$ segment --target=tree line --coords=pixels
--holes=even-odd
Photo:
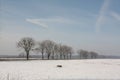
[[[35,42],[35,41],[34,39],[29,37],[24,37],[26,38],[22,38],[17,44],[17,47],[20,48],[21,48],[25,51],[26,55],[26,59],[29,60],[30,53],[31,51],[36,52],[41,54],[42,58],[43,59],[47,59],[45,58],[50,59],[71,59],[73,54],[75,53],[75,52],[72,47],[64,44],[60,44],[55,42],[51,40],[44,40],[39,42]],[[95,52],[89,52],[85,50],[80,50],[80,48],[77,52],[80,56],[81,59],[96,58],[97,58],[98,54]]]
[[[81,60],[82,59],[93,59],[98,58],[98,53],[97,53],[93,51],[89,52],[85,50],[81,50],[83,49],[77,51],[77,52],[79,55]]]

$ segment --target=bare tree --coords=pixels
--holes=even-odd
[[[36,51],[40,52],[42,55],[42,59],[44,59],[44,55],[46,47],[46,41],[43,41],[38,43],[38,48],[36,48]]]
[[[54,45],[53,53],[54,53],[53,55],[57,60],[58,58],[59,53],[58,55],[59,52],[59,45],[57,44]]]
[[[74,53],[73,48],[69,46],[68,49],[68,53],[70,56],[70,60],[72,56],[72,53]]]
[[[53,41],[49,40],[45,40],[45,47],[47,55],[48,60],[49,59],[51,54],[53,51],[55,43]],[[53,53],[53,55],[54,55],[54,54]]]
[[[63,45],[59,44],[59,51],[60,59],[64,58],[65,60],[66,54],[67,46],[65,45]]]
[[[53,45],[54,43],[52,51],[52,59],[55,59],[55,57],[58,58],[58,54],[57,56],[58,52],[58,44],[54,42]]]
[[[87,59],[89,54],[88,55],[88,51],[84,50],[81,50],[81,53],[84,59]]]
[[[62,52],[65,60],[66,56],[68,59],[68,46],[67,45],[63,45],[62,48]]]
[[[80,55],[81,50],[79,50],[81,49],[77,50],[77,52],[80,57],[81,60],[81,53]]]
[[[78,50],[77,52],[80,56],[81,60],[83,57],[83,59],[87,59],[89,54],[88,55],[88,51],[84,50]]]
[[[61,60],[63,55],[64,59],[68,58],[66,59],[68,59],[70,55],[70,59],[71,58],[73,51],[72,47],[65,45],[60,45],[59,54],[60,52],[60,58]]]
[[[66,45],[61,46],[63,47],[63,51],[64,59],[67,58],[68,60],[68,56],[70,51],[70,47]]]
[[[98,53],[92,51],[90,52],[89,52],[91,59],[97,58],[98,57]]]
[[[20,48],[24,49],[26,53],[26,57],[28,61],[29,59],[29,54],[33,47],[34,47],[35,43],[35,42],[32,38],[26,37],[24,38],[23,38],[17,43],[17,47]]]
[[[62,44],[58,44],[58,53],[60,57],[60,59],[62,59],[63,53],[63,49]]]

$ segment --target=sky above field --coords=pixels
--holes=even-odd
[[[54,41],[58,43],[61,43],[66,44],[72,46],[75,50],[80,49],[84,49],[90,51],[95,51],[99,53],[99,54],[110,55],[119,55],[120,57],[120,0],[0,0],[0,53],[1,55],[6,54],[19,54],[21,50],[17,49],[16,44],[21,38],[26,37],[31,37],[38,41],[49,39]]]

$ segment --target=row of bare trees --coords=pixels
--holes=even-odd
[[[58,44],[55,42],[50,40],[46,40],[39,42],[37,42],[37,46],[35,49],[35,44],[36,42],[31,38],[27,37],[22,39],[18,42],[17,47],[24,49],[25,53],[26,51],[26,57],[28,61],[29,57],[30,51],[35,51],[33,52],[41,53],[42,57],[43,60],[46,56],[48,60],[49,59],[51,59],[49,58],[54,59],[71,59],[71,58],[73,51],[72,47],[71,47],[67,45]]]
[[[71,56],[73,52],[73,51],[72,47],[66,45],[58,44],[53,41],[49,40],[45,40],[43,41],[42,41],[38,43],[38,47],[34,49],[36,50],[34,51],[40,52],[42,56],[42,58],[43,60],[46,55],[48,60],[49,59],[51,59],[49,58],[56,59],[66,59],[71,58]]]
[[[73,48],[67,45],[59,44],[53,41],[49,40],[44,40],[39,42],[35,42],[32,38],[26,37],[24,38],[23,38],[17,43],[17,47],[24,49],[25,53],[26,51],[26,56],[27,60],[29,60],[29,56],[31,51],[36,52],[41,54],[43,60],[44,59],[71,59],[73,52],[74,54]],[[97,55],[99,55],[95,52],[89,52],[85,50],[78,50],[77,52],[80,56],[81,59],[96,58],[97,58]]]
[[[79,55],[81,60],[82,59],[94,59],[98,57],[98,53],[97,53],[93,51],[89,52],[85,50],[78,50],[77,52]]]

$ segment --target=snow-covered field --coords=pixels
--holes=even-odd
[[[95,59],[91,60],[40,60],[22,61],[1,61],[0,64],[0,80],[120,80],[120,59]],[[60,64],[64,67],[61,68],[57,67],[58,64]]]

